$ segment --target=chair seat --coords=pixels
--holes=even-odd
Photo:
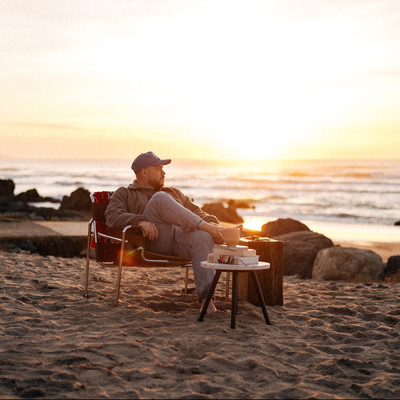
[[[191,264],[191,259],[165,255],[149,252],[140,247],[133,250],[125,252],[123,260],[123,264],[126,266],[143,267],[166,267],[183,266],[187,264]]]

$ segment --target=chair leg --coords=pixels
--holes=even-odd
[[[120,290],[120,286],[122,274],[122,261],[123,255],[121,254],[119,263],[118,268],[118,273],[116,287],[115,308],[116,307],[118,307]]]
[[[185,289],[184,293],[187,294],[188,292],[188,283],[189,271],[189,267],[186,266],[185,269],[186,269],[185,274]]]
[[[86,298],[90,297],[88,295],[88,284],[89,272],[89,268],[90,260],[88,256],[87,255],[86,260],[85,275],[84,292],[84,297]]]
[[[238,300],[237,294],[238,290],[238,273],[237,271],[233,271],[232,286],[232,296],[231,317],[231,329],[235,329],[236,327],[236,319]]]
[[[91,233],[92,220],[89,224],[88,229],[88,240],[87,244],[86,263],[85,272],[84,291],[84,297],[87,298],[88,298],[88,285],[89,275],[90,255],[90,248],[92,236]]]
[[[125,232],[123,232],[119,258],[118,271],[117,282],[116,287],[116,291],[115,306],[118,307],[120,290],[120,286],[122,274],[122,268],[124,252],[125,238]]]

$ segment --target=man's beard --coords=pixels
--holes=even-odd
[[[149,183],[154,190],[159,191],[163,188],[164,184],[164,179],[160,179],[158,180],[154,179],[154,180],[149,182]]]

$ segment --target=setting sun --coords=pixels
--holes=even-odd
[[[266,222],[265,218],[261,217],[257,218],[258,217],[250,218],[252,217],[247,217],[247,218],[244,224],[243,223],[243,228],[248,230],[260,232],[262,227]]]

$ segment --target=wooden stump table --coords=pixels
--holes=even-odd
[[[258,271],[257,275],[266,305],[270,306],[283,305],[283,242],[265,237],[246,237],[241,239],[240,244],[256,250],[259,260],[270,264],[270,268]],[[238,293],[239,298],[247,301],[254,305],[258,305],[258,297],[253,283],[247,274],[239,274]]]

